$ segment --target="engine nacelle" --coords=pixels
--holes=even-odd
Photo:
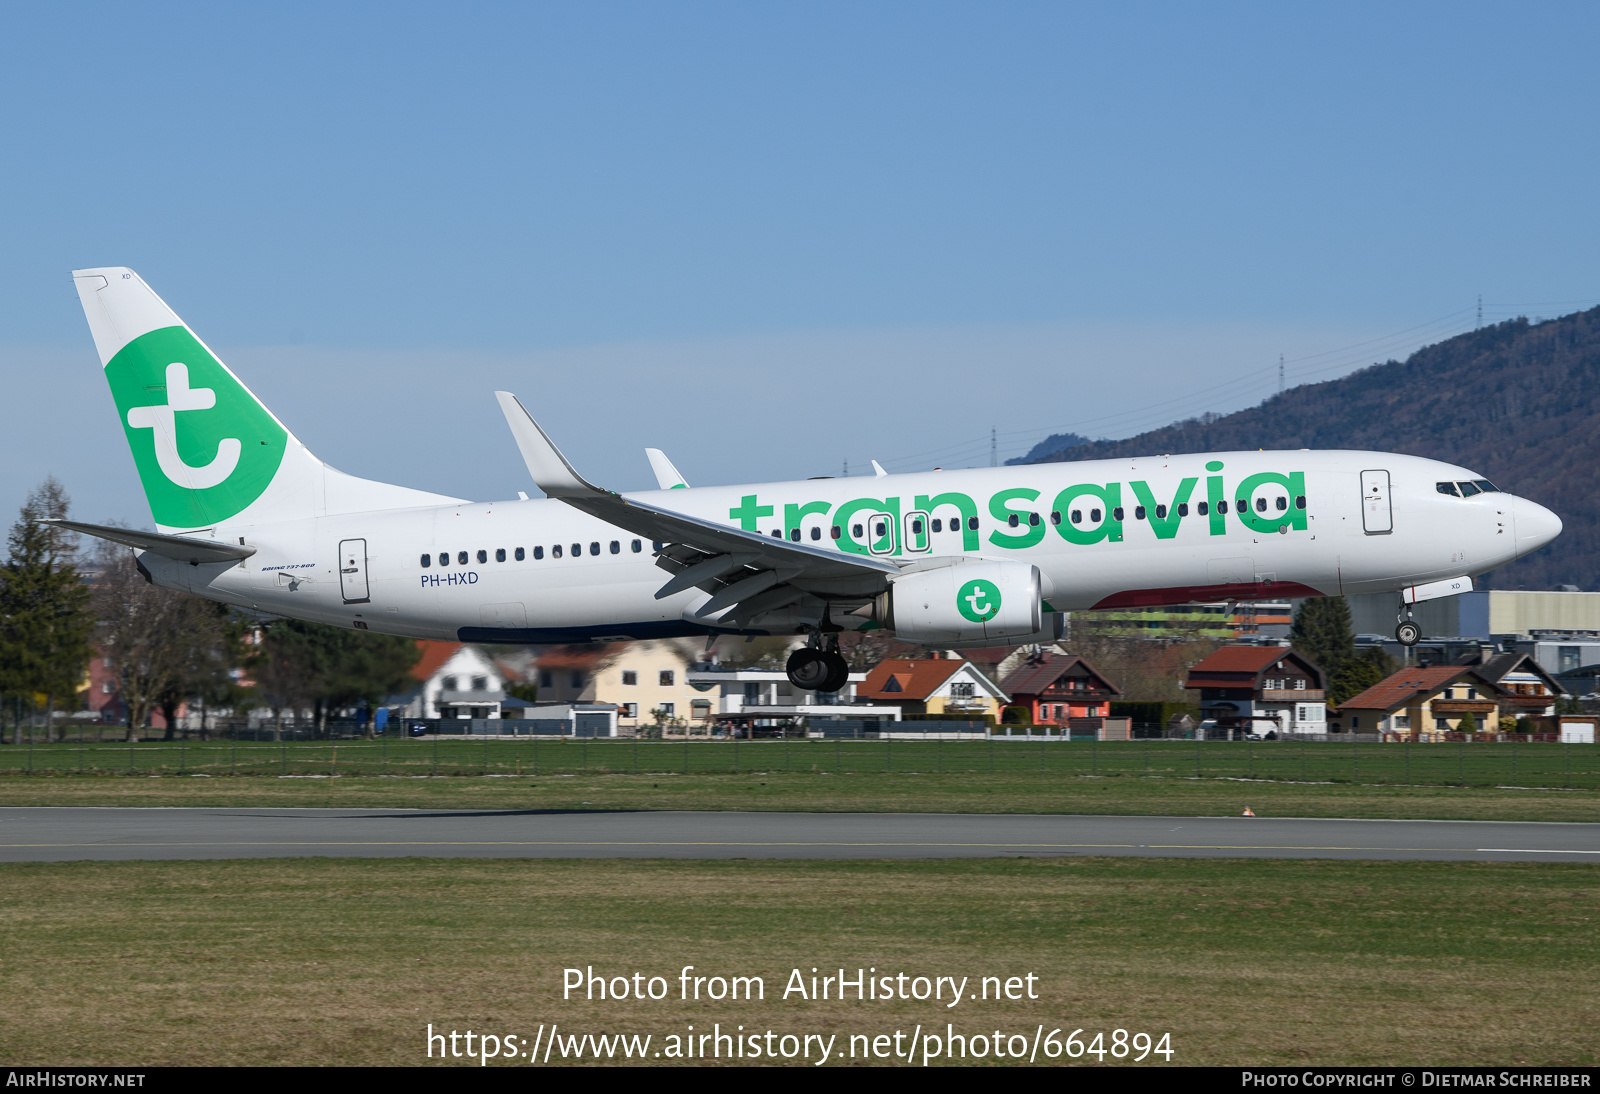
[[[877,604],[878,621],[906,641],[922,643],[964,643],[1025,638],[1041,632],[1041,572],[1029,563],[976,560],[956,560],[950,565],[912,571],[896,579]]]

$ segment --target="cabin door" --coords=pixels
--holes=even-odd
[[[340,541],[339,546],[340,586],[344,603],[364,603],[370,600],[367,569],[366,542],[363,538]]]
[[[1392,530],[1392,514],[1390,492],[1390,476],[1388,470],[1365,470],[1361,474],[1363,527],[1366,535],[1389,534]]]

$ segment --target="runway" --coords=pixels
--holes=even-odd
[[[828,859],[1067,856],[1217,857],[1600,862],[1600,824],[1576,823],[1044,815],[750,812],[451,811],[395,809],[89,808],[0,808],[0,862],[155,860],[297,857],[658,858],[701,859],[767,858]]]

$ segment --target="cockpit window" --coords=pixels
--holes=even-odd
[[[1473,484],[1481,491],[1485,493],[1494,492],[1499,492],[1497,487],[1487,480],[1473,480]]]
[[[1438,493],[1454,496],[1459,496],[1454,482],[1439,482],[1435,484]]]
[[[1463,482],[1457,484],[1463,497],[1473,497],[1481,492],[1478,487],[1471,482]]]

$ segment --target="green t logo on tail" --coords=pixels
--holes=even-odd
[[[182,326],[154,330],[132,341],[116,354],[105,370],[153,515],[160,526],[193,528],[213,524],[238,514],[258,498],[274,478],[286,450],[287,433],[243,386]]]
[[[997,586],[991,582],[981,579],[966,582],[957,593],[957,607],[962,616],[971,622],[984,623],[994,618],[999,612],[1001,605],[1001,595]]]

